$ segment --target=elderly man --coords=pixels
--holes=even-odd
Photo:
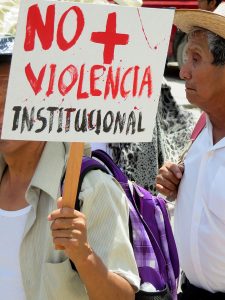
[[[0,298],[10,300],[63,300],[81,300],[88,299],[97,300],[134,299],[134,295],[139,285],[139,278],[137,268],[129,238],[128,214],[128,208],[124,193],[121,188],[112,177],[99,170],[93,171],[85,176],[79,196],[81,207],[81,212],[67,208],[61,208],[60,197],[57,204],[56,200],[60,195],[62,177],[64,173],[68,149],[68,144],[59,142],[55,143],[0,140],[0,234],[1,238],[0,259]],[[10,67],[10,61],[12,40],[2,37],[0,41],[0,128],[2,128],[3,111]],[[77,271],[72,270],[71,261],[76,267]],[[55,250],[59,246],[64,247],[65,250]]]
[[[182,269],[185,274],[182,286],[183,293],[179,296],[181,300],[187,300],[225,299],[225,192],[224,188],[225,168],[225,29],[225,3],[219,5],[214,13],[197,10],[185,10],[177,11],[175,17],[175,25],[188,34],[187,60],[180,71],[180,77],[185,80],[186,93],[188,101],[206,112],[206,125],[193,143],[184,160],[184,165],[178,165],[168,162],[160,169],[156,182],[158,191],[166,196],[173,197],[177,196],[175,214],[175,235]]]

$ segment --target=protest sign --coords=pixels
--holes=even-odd
[[[174,11],[163,9],[130,8],[113,5],[101,5],[83,4],[49,1],[22,1],[21,6],[10,76],[4,116],[2,139],[28,140],[102,142],[146,142],[151,140],[156,114],[161,83],[166,57]]]
[[[6,100],[2,135],[2,139],[57,141],[65,141],[72,142],[67,169],[63,196],[64,206],[73,207],[76,196],[83,151],[83,143],[73,142],[133,142],[150,141],[154,125],[170,33],[174,11],[123,7],[112,5],[100,5],[82,4],[51,1],[31,1],[22,1],[19,18]]]

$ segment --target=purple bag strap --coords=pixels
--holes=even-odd
[[[93,170],[100,170],[108,174],[110,174],[109,173],[105,167],[104,166],[104,165],[97,161],[89,157],[84,156],[82,160],[80,175],[77,192],[77,197],[75,207],[76,210],[80,211],[80,203],[78,198],[79,196],[79,191],[80,193],[82,183],[84,178],[87,173]]]
[[[143,224],[151,242],[154,250],[157,256],[157,258],[159,265],[159,267],[160,271],[163,275],[165,279],[166,274],[165,261],[162,251],[151,230],[147,224],[146,224],[137,207],[136,202],[132,199],[135,199],[135,194],[133,197],[132,195],[128,184],[128,180],[127,178],[122,171],[114,162],[110,156],[105,152],[104,151],[99,149],[92,152],[92,156],[98,159],[103,162],[115,178],[122,186],[128,198],[135,210]],[[135,225],[135,221],[133,218],[131,213],[130,215],[131,223]],[[140,192],[136,189],[136,187],[135,183],[134,186],[135,193],[136,193]],[[139,274],[145,278],[145,274],[141,274],[142,270]]]
[[[123,173],[120,168],[116,165],[110,156],[105,152],[104,151],[99,149],[99,150],[92,151],[92,157],[94,157],[98,159],[104,163],[107,167],[113,176],[114,177],[121,183],[125,183],[126,184],[128,183],[128,179],[127,178]]]
[[[171,261],[173,267],[174,273],[176,278],[180,277],[179,276],[180,269],[179,262],[178,254],[174,238],[168,215],[166,208],[164,199],[157,196],[156,198],[158,202],[162,212],[164,219],[166,232],[167,238],[170,242],[169,245],[169,249]]]

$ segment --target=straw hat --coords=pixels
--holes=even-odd
[[[200,27],[208,30],[220,36],[225,39],[225,2],[223,2],[212,12],[207,11],[198,9],[180,9],[176,10],[174,20],[174,24],[181,30],[186,33],[190,32],[191,31],[193,27]]]

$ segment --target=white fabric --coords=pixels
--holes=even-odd
[[[28,206],[23,209],[16,211],[10,211],[0,210],[0,234],[1,238],[0,257],[0,298],[10,300],[26,300],[21,275],[19,259],[19,252],[28,213],[31,207],[32,206]]]
[[[212,292],[220,291],[225,293],[225,137],[213,146],[211,123],[207,119],[207,125],[192,146],[185,159],[185,171],[180,186],[175,211],[175,238],[177,243],[181,266],[190,282],[196,286],[200,287]]]

